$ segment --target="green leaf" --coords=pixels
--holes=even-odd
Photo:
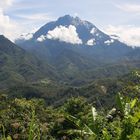
[[[120,93],[118,93],[116,97],[116,101],[117,105],[122,113],[124,114],[124,107],[123,102],[123,98],[122,98]]]
[[[134,99],[131,103],[130,107],[132,108],[130,109],[133,109],[137,101],[137,99]]]
[[[102,132],[103,132],[103,139],[106,140],[111,140],[111,137],[106,128],[104,128]]]
[[[12,140],[11,136],[9,136],[8,135],[7,140]]]

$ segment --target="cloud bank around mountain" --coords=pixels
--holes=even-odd
[[[90,46],[96,45],[96,43],[95,39],[91,39],[87,41],[87,45]]]
[[[135,47],[140,47],[140,27],[132,26],[117,26],[109,25],[105,30],[105,32],[111,35],[116,35],[120,37],[118,38],[120,41],[125,43],[130,46]]]
[[[24,40],[28,40],[32,39],[33,35],[33,33],[28,33],[26,34],[22,34],[19,39]]]
[[[79,37],[77,32],[76,31],[76,27],[72,25],[70,25],[67,27],[63,26],[59,26],[52,30],[48,31],[48,34],[45,36],[49,39],[62,41],[64,42],[74,44],[82,44],[82,41]]]
[[[39,42],[42,42],[47,39],[47,36],[45,35],[41,35],[41,36],[37,38],[38,43]]]
[[[104,43],[108,45],[112,44],[113,42],[114,44],[114,39],[110,39],[112,40],[106,40]]]

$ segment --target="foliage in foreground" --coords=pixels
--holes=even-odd
[[[85,98],[81,97],[68,99],[62,106],[56,108],[52,107],[46,107],[44,99],[32,99],[28,100],[24,98],[18,98],[12,99],[8,98],[5,94],[0,94],[0,139],[3,140],[140,140],[140,100],[135,97],[139,97],[140,88],[139,74],[137,77],[138,79],[135,78],[135,84],[132,84],[127,87],[125,86],[124,90],[117,94],[116,99],[116,105],[112,109],[100,108],[100,110],[96,109],[93,105],[88,103]],[[132,95],[132,90],[134,92]]]
[[[106,140],[130,140],[128,139],[139,140],[140,138],[140,102],[136,99],[132,99],[124,98],[118,93],[117,100],[117,107],[109,111],[107,110],[102,110],[98,111],[91,105],[87,103],[85,99],[81,97],[69,99],[64,105],[56,109],[50,107],[46,107],[44,101],[40,99],[34,99],[28,100],[24,99],[17,99],[9,100],[5,95],[1,96],[0,117],[0,139],[5,140],[48,140],[62,139],[63,140],[101,140],[99,139]]]

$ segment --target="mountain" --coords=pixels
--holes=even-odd
[[[31,36],[33,36],[29,41],[22,39],[18,40],[17,42],[25,47],[25,43],[27,47],[28,45],[28,49],[36,49],[31,47],[34,46],[41,46],[39,45],[48,46],[72,46],[68,48],[71,49],[75,51],[80,52],[82,55],[89,56],[92,58],[98,59],[102,61],[102,60],[106,61],[105,60],[109,61],[111,59],[115,60],[119,58],[125,54],[131,52],[132,48],[127,46],[127,45],[119,41],[112,36],[110,36],[106,34],[99,30],[96,26],[89,22],[84,20],[82,20],[78,17],[72,17],[69,15],[65,15],[65,16],[58,18],[56,21],[50,22],[43,26],[36,32]]]
[[[138,60],[139,60],[139,52],[135,58],[136,51],[137,53],[139,49],[135,49],[123,43],[118,40],[114,36],[110,36],[106,34],[100,30],[94,25],[88,21],[82,20],[78,17],[73,17],[69,15],[64,16],[59,18],[55,21],[50,22],[46,24],[33,34],[28,34],[20,39],[16,40],[17,44],[27,51],[34,54],[37,57],[43,61],[41,62],[46,62],[50,65],[55,68],[57,72],[61,75],[61,81],[63,81],[77,85],[82,83],[89,82],[97,78],[117,76],[121,74],[127,73],[133,69],[136,69],[140,67]],[[131,55],[133,57],[131,60]]]
[[[46,63],[42,63],[39,59],[27,52],[12,42],[2,35],[0,35],[0,88],[3,88],[10,87],[14,85],[23,83],[32,82],[41,79],[45,78],[43,77],[50,79],[50,75],[52,75],[51,78],[52,79],[56,76],[53,68]]]
[[[104,33],[91,23],[87,21],[84,21],[77,17],[75,18],[67,15],[62,17],[55,21],[46,24],[33,34],[24,35],[16,41],[17,46],[12,42],[3,36],[0,36],[0,89],[8,88],[7,93],[14,96],[21,96],[29,98],[32,97],[38,97],[45,98],[48,104],[51,104],[55,102],[56,105],[60,104],[69,97],[74,96],[84,96],[90,99],[94,98],[98,95],[101,99],[102,97],[103,92],[106,86],[105,83],[112,84],[113,79],[128,73],[133,70],[140,68],[140,48],[132,48],[108,35]],[[112,90],[112,86],[111,86],[107,95],[110,99],[114,93],[110,92]],[[98,83],[98,81],[103,81],[103,83]],[[117,85],[113,85],[114,88]]]

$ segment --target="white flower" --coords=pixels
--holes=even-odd
[[[130,105],[131,104],[127,103],[125,105],[125,111],[124,109],[125,115],[128,115],[130,113],[131,109]]]
[[[92,107],[93,120],[95,121],[97,116],[97,112],[95,107]]]

